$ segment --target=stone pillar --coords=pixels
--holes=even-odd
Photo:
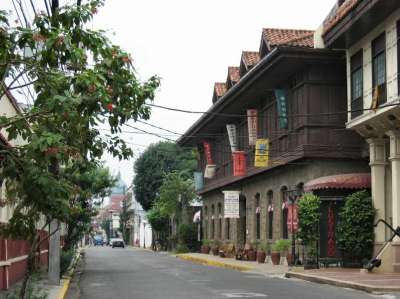
[[[390,155],[389,159],[391,164],[392,176],[392,210],[393,228],[400,226],[400,130],[393,130],[386,133],[390,138]]]
[[[49,265],[48,274],[49,282],[54,285],[59,285],[60,283],[60,234],[59,221],[53,220],[50,225],[50,229],[49,234],[53,233],[57,228],[57,231],[53,234],[51,236],[49,240]]]
[[[366,140],[369,144],[370,152],[371,182],[371,186],[372,198],[375,209],[377,210],[376,215],[376,220],[381,219],[385,219],[386,214],[385,207],[385,168],[387,163],[386,152],[386,139],[380,138],[372,138]],[[385,229],[384,225],[380,224],[375,228],[375,242],[379,244],[376,245],[382,244],[385,240]]]

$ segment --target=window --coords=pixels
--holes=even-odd
[[[256,215],[256,238],[258,241],[261,237],[260,226],[260,215],[261,211],[260,206],[260,195],[258,192],[255,196]]]
[[[230,218],[225,218],[226,228],[225,232],[226,234],[226,240],[229,240],[230,238]]]
[[[386,45],[385,32],[377,38],[372,42],[372,73],[373,93],[372,108],[380,106],[382,104],[386,103],[387,98],[386,95],[386,53],[385,49]]]
[[[281,188],[282,196],[282,238],[284,239],[288,239],[288,227],[287,223],[288,213],[288,209],[287,205],[288,201],[288,190],[286,186],[285,186]]]
[[[398,94],[400,94],[400,60],[400,21],[398,21],[397,24],[397,63],[398,83]]]
[[[222,207],[221,203],[218,203],[218,238],[221,239],[222,239]]]
[[[273,191],[271,190],[267,192],[268,206],[268,239],[273,239],[273,209],[274,211],[273,204]]]
[[[351,71],[351,117],[352,119],[362,114],[363,104],[363,53],[361,49],[358,53],[351,57],[350,67]]]

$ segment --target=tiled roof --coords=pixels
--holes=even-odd
[[[226,93],[227,89],[225,83],[217,82],[216,82],[214,86],[214,90],[217,97],[219,98],[221,97]]]
[[[248,51],[243,51],[242,54],[242,60],[248,70],[250,68],[259,62],[260,58],[260,56],[258,52]]]
[[[332,11],[330,15],[328,16],[324,22],[323,35],[327,33],[329,31],[355,8],[361,1],[362,0],[345,0],[343,4]]]
[[[240,79],[240,68],[238,67],[234,67],[230,66],[232,67],[228,67],[228,76],[232,83],[237,83]]]
[[[282,45],[288,46],[305,47],[310,47],[310,48],[314,47],[314,31],[310,30],[285,29],[268,28],[264,28],[262,34],[263,40],[271,47]]]

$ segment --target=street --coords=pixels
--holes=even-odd
[[[317,298],[330,299],[339,298],[343,299],[350,298],[377,298],[378,296],[352,290],[325,285],[320,285],[297,280],[268,277],[255,273],[242,272],[194,264],[180,260],[170,255],[155,253],[145,250],[128,248],[124,249],[105,247],[87,248],[79,282],[80,294],[82,299],[156,299],[160,298],[167,299],[184,299],[191,298],[196,299],[221,298],[269,298],[280,299],[303,298],[312,299]],[[383,298],[397,298],[394,296],[386,296]]]

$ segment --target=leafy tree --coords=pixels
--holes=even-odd
[[[344,206],[339,214],[339,220],[337,226],[337,243],[339,248],[343,250],[346,255],[352,259],[358,262],[371,257],[374,243],[374,227],[375,211],[370,194],[366,190],[362,191],[356,192],[346,198]]]
[[[178,146],[177,144],[169,142],[160,142],[149,146],[135,162],[134,166],[135,176],[133,183],[134,183],[134,191],[136,200],[139,202],[146,211],[150,209],[158,197],[159,195],[160,189],[167,174],[176,171],[186,178],[191,177],[193,172],[196,168],[196,161],[194,158],[193,153]]]
[[[39,229],[43,229],[53,220],[67,222],[70,216],[79,211],[84,211],[81,204],[73,202],[82,192],[79,182],[72,179],[68,168],[87,161],[98,161],[106,151],[120,159],[132,157],[132,151],[118,135],[123,125],[130,120],[146,119],[150,118],[150,108],[146,104],[146,100],[152,100],[160,80],[155,76],[143,83],[138,80],[129,54],[116,45],[112,44],[103,31],[92,30],[87,24],[104,1],[95,0],[83,5],[73,5],[54,9],[51,16],[37,14],[30,28],[11,27],[6,12],[0,10],[0,76],[10,79],[0,85],[0,99],[8,92],[21,89],[25,85],[18,85],[18,80],[22,75],[26,75],[35,95],[35,100],[31,108],[13,117],[0,116],[0,127],[7,131],[8,138],[13,146],[0,146],[1,162],[0,176],[5,179],[8,203],[14,205],[14,212],[9,222],[1,228],[1,235],[14,238],[24,238],[32,242],[28,258],[28,269],[21,288],[20,298],[25,298],[26,287],[30,276],[35,267],[35,253],[40,243],[37,224],[41,222]],[[101,123],[108,124],[111,134],[101,135],[97,126]],[[15,142],[20,136],[25,141],[22,145]]]
[[[132,203],[128,196],[124,196],[126,197],[122,200],[122,207],[119,217],[120,215],[120,230],[122,233],[123,238],[125,242],[125,243],[129,243],[130,238],[129,233],[127,230],[128,223],[129,221],[132,217],[134,212],[131,207],[132,207]]]
[[[309,255],[314,255],[314,251],[316,250],[316,245],[318,241],[319,237],[319,228],[320,210],[319,212],[321,202],[319,197],[311,193],[305,193],[298,203],[299,207],[299,230],[296,236],[301,239],[303,243],[307,248],[311,250]]]

